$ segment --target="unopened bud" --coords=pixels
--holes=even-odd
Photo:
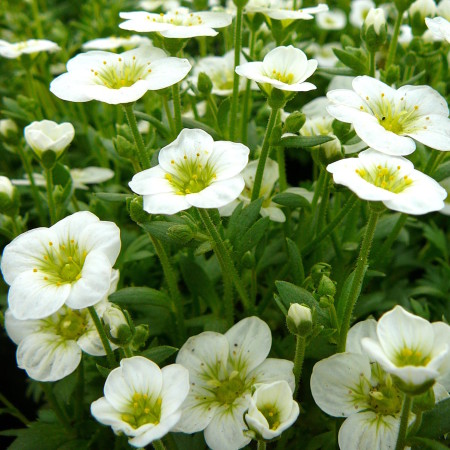
[[[305,124],[306,118],[305,114],[301,112],[297,111],[292,113],[291,113],[287,118],[284,125],[283,130],[284,133],[297,133],[303,126]]]
[[[287,326],[289,330],[292,334],[301,336],[306,337],[310,335],[312,331],[312,324],[313,326],[311,309],[308,307],[297,303],[293,303],[290,307],[286,319]]]
[[[194,232],[188,225],[184,225],[180,224],[178,225],[174,225],[168,228],[167,232],[169,236],[181,241],[181,242],[186,243],[190,242],[194,237]]]
[[[316,287],[324,275],[328,277],[331,273],[331,266],[328,264],[323,262],[319,262],[314,265],[311,269],[311,277],[316,285]]]
[[[128,345],[133,335],[133,333],[124,314],[120,308],[114,304],[110,304],[104,312],[102,316],[103,321],[108,330],[111,337],[114,338],[114,342],[116,345],[123,346]]]
[[[0,213],[11,217],[17,215],[19,208],[19,196],[16,187],[12,185],[11,181],[6,176],[0,176]]]
[[[145,324],[141,324],[136,327],[132,344],[132,348],[135,350],[138,350],[144,346],[150,334],[149,327]]]
[[[121,135],[117,135],[119,136],[113,138],[113,144],[116,151],[121,157],[129,159],[133,158],[135,155],[135,145],[127,139]]]
[[[207,95],[211,93],[213,86],[213,84],[210,78],[206,73],[202,72],[198,75],[197,89],[198,87],[199,92],[205,95]]]
[[[10,139],[14,137],[18,132],[18,128],[15,122],[11,119],[4,119],[0,120],[0,135],[6,139]]]
[[[387,29],[385,16],[383,8],[372,8],[367,15],[362,28],[362,37],[365,42],[367,47],[369,51],[374,52],[378,50],[385,42],[387,38]]]
[[[128,203],[128,207],[130,218],[135,222],[139,224],[145,223],[151,220],[151,216],[147,212],[143,210],[143,197],[134,197]]]
[[[317,294],[320,296],[329,296],[334,297],[334,296],[336,292],[336,288],[335,284],[328,276],[324,275],[322,275],[322,277],[319,282],[317,289]]]

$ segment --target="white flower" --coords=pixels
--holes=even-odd
[[[263,89],[270,92],[271,87],[286,91],[307,91],[316,89],[315,85],[304,81],[313,74],[317,67],[317,60],[308,60],[304,52],[291,45],[287,47],[280,46],[274,49],[267,54],[262,62],[251,62],[240,65],[236,67],[236,72],[240,75],[257,82],[262,85]]]
[[[245,420],[250,430],[256,433],[256,438],[268,440],[274,439],[295,422],[300,412],[298,404],[292,397],[292,391],[288,383],[284,380],[274,382],[270,384],[264,384],[257,387],[251,398],[248,412],[245,416]]]
[[[411,26],[405,24],[400,26],[400,32],[398,40],[399,43],[406,46],[410,43],[413,37]]]
[[[106,380],[104,388],[104,396],[91,404],[91,413],[99,423],[111,426],[115,434],[123,433],[129,437],[129,444],[139,448],[144,447],[153,441],[161,438],[174,428],[181,415],[181,406],[189,391],[189,373],[185,368],[177,364],[172,364],[161,369],[153,362],[141,356],[135,356],[131,358],[122,359],[119,367],[111,371]]]
[[[438,40],[444,40],[450,43],[450,22],[442,17],[436,17],[432,19],[428,17],[424,19],[427,26],[433,35],[434,38]]]
[[[199,129],[184,129],[172,143],[161,149],[158,157],[159,165],[143,171],[135,175],[129,184],[130,188],[136,193],[143,196],[144,210],[152,214],[174,214],[193,206],[201,208],[218,208],[236,199],[244,187],[244,179],[240,173],[248,162],[249,149],[242,144],[225,141],[214,141],[209,134]]]
[[[400,382],[402,390],[411,391],[424,388],[428,389],[437,381],[448,389],[450,388],[450,326],[442,322],[429,323],[427,320],[409,313],[400,306],[396,306],[393,310],[386,313],[379,319],[376,330],[377,338],[362,338],[362,347],[367,354],[381,365],[385,371],[391,374]]]
[[[88,184],[95,184],[104,182],[114,177],[114,173],[111,169],[100,167],[90,166],[82,169],[75,168],[69,170],[72,180],[74,189],[88,190]],[[46,186],[46,181],[44,176],[40,173],[33,173],[33,176],[36,186]],[[19,186],[28,186],[31,184],[28,178],[24,179],[15,179],[11,180],[14,185]]]
[[[16,123],[11,119],[1,119],[0,122],[0,135],[6,138],[7,138],[14,135],[18,132],[18,128]]]
[[[133,35],[128,37],[119,37],[113,36],[104,38],[100,38],[88,41],[83,44],[82,47],[83,50],[111,50],[115,49],[119,47],[123,47],[128,49],[136,47],[143,45],[151,46],[151,42],[149,38],[137,35]]]
[[[79,365],[82,355],[82,351],[93,356],[103,356],[105,352],[100,337],[87,309],[75,310],[62,306],[57,312],[44,319],[17,320],[8,308],[5,314],[5,327],[8,335],[18,347],[16,355],[18,367],[26,370],[29,377],[39,381],[57,381],[72,373]],[[110,304],[106,299],[95,305],[95,309],[100,319]],[[114,271],[112,275],[111,286],[108,294],[115,290],[118,279],[118,271]],[[117,347],[111,344],[113,349]]]
[[[234,50],[231,50],[221,57],[215,56],[210,56],[200,59],[194,66],[192,73],[189,78],[194,85],[197,85],[198,75],[203,72],[211,79],[213,87],[212,90],[212,94],[223,96],[230,96],[233,90],[234,68]],[[241,77],[239,85],[239,90],[242,91],[246,89],[246,80]],[[241,62],[246,62],[245,58],[241,55]]]
[[[341,49],[342,47],[340,43],[331,43],[320,45],[314,42],[312,42],[307,48],[307,52],[312,53],[313,57],[317,60],[319,67],[324,68],[335,67],[338,59],[333,51],[334,48]]]
[[[447,194],[443,188],[434,180],[428,176],[414,169],[413,164],[405,158],[386,155],[370,149],[360,153],[357,158],[349,158],[337,161],[327,166],[327,170],[333,174],[334,183],[345,185],[361,198],[365,200],[383,202],[385,206],[393,210],[409,214],[418,215],[440,210],[445,206],[443,201]]]
[[[188,368],[190,375],[190,393],[185,403],[182,417],[176,428],[179,432],[192,433],[204,430],[204,434],[207,445],[214,450],[236,450],[248,444],[251,440],[244,432],[247,428],[242,417],[251,404],[250,399],[252,387],[260,383],[268,383],[285,380],[293,393],[294,388],[293,363],[286,360],[267,358],[271,345],[271,333],[266,323],[256,317],[249,317],[238,322],[224,335],[214,332],[204,332],[188,339],[179,352],[177,362]]]
[[[450,0],[441,0],[438,5],[436,14],[441,17],[442,17],[448,21],[450,21]]]
[[[349,20],[352,25],[357,28],[361,28],[364,22],[369,11],[373,8],[375,8],[375,3],[371,0],[353,0],[351,3],[351,10]]]
[[[332,116],[343,122],[352,123],[358,136],[371,147],[384,153],[395,155],[407,155],[413,152],[416,146],[414,139],[432,148],[445,151],[450,151],[450,123],[448,106],[445,100],[439,93],[428,86],[404,86],[396,90],[376,79],[366,76],[359,76],[354,79],[352,83],[354,91],[341,89],[330,91],[327,96],[333,104],[327,108]]]
[[[120,28],[140,32],[158,32],[163,36],[167,38],[187,38],[203,36],[215,36],[219,33],[214,28],[221,28],[229,26],[232,20],[232,16],[226,13],[209,11],[197,12],[192,12],[186,8],[180,8],[169,11],[165,14],[148,13],[144,11],[132,12],[121,12],[120,17],[127,20],[119,25]]]
[[[328,6],[325,4],[320,4],[314,7],[304,8],[293,10],[291,5],[283,7],[274,7],[266,9],[262,8],[258,10],[254,10],[253,12],[258,12],[262,13],[271,19],[277,20],[281,21],[283,27],[287,26],[295,20],[309,20],[314,18],[313,14],[319,14],[328,11]],[[248,13],[248,6],[246,9]]]
[[[279,176],[278,163],[268,158],[264,169],[260,192],[260,197],[264,198],[260,211],[261,217],[269,217],[272,221],[279,222],[285,222],[286,218],[279,205],[275,204],[272,200],[275,183],[278,181]],[[244,189],[236,200],[219,209],[220,214],[225,217],[230,216],[241,200],[246,205],[250,204],[258,163],[258,159],[249,163],[242,172],[245,183]]]
[[[434,0],[415,0],[411,5],[409,9],[409,14],[412,18],[417,13],[424,21],[425,17],[435,16],[437,8],[436,4]]]
[[[12,44],[4,40],[0,40],[0,56],[10,59],[14,59],[19,57],[23,54],[31,54],[44,51],[49,52],[55,52],[60,50],[60,48],[57,44],[53,42],[48,40],[38,39],[39,40],[33,39],[29,40]]]
[[[338,9],[333,9],[328,11],[322,12],[316,16],[317,25],[321,28],[325,30],[340,30],[345,28],[347,20],[345,14],[342,10]]]
[[[94,214],[85,211],[72,214],[49,228],[36,228],[20,235],[5,247],[1,263],[1,269],[6,283],[10,285],[8,301],[12,313],[18,320],[45,318],[56,312],[64,304],[74,309],[80,309],[95,305],[104,298],[110,288],[111,272],[120,250],[120,229],[112,222],[100,221]]]
[[[149,46],[141,46],[141,47],[119,54],[101,51],[91,51],[77,55],[67,62],[67,72],[56,78],[50,85],[51,93],[64,100],[76,102],[84,102],[92,100],[96,100],[111,104],[131,103],[139,99],[149,90],[159,90],[175,84],[184,78],[192,67],[186,59],[170,57],[161,49]]]
[[[180,7],[180,1],[176,0],[141,0],[139,3],[139,7],[143,8],[145,10],[152,11],[157,9],[161,7],[163,10],[168,11],[175,9]]]
[[[45,151],[53,151],[59,156],[67,148],[74,138],[75,132],[73,125],[70,123],[66,122],[59,124],[49,120],[34,121],[24,129],[24,135],[28,144],[40,158]]]
[[[6,195],[10,200],[14,198],[15,188],[11,181],[8,177],[4,176],[0,176],[0,194]]]

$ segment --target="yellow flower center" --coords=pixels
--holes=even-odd
[[[411,366],[426,366],[430,362],[430,358],[428,356],[424,356],[421,351],[411,349],[405,346],[396,356],[396,364],[401,367],[410,365]]]
[[[276,430],[280,425],[280,411],[273,405],[268,404],[260,407],[258,405],[258,409],[263,415],[266,419],[269,425],[269,429],[274,430]]]
[[[271,78],[277,80],[286,84],[293,84],[294,80],[294,74],[290,72],[291,73],[283,73],[274,69],[273,69],[271,74],[267,75]]]
[[[161,409],[162,399],[159,397],[155,399],[145,394],[135,392],[130,402],[129,411],[121,415],[122,420],[126,422],[136,429],[148,423],[156,425],[159,423],[161,415]]]
[[[73,310],[64,306],[58,313],[43,320],[42,331],[49,331],[54,333],[66,340],[78,340],[86,331],[88,323],[88,315],[86,309],[78,310]]]
[[[392,168],[379,165],[374,168],[368,169],[364,168],[356,169],[356,173],[362,178],[373,185],[394,193],[399,193],[405,190],[414,181],[406,175],[404,176],[399,175],[400,167]]]

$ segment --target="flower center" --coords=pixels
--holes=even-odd
[[[48,243],[47,253],[43,255],[43,260],[40,260],[38,267],[33,269],[34,273],[40,271],[44,273],[44,280],[54,283],[58,286],[67,283],[72,283],[81,278],[81,274],[85,259],[87,255],[87,251],[81,251],[77,243],[73,239],[63,244],[60,244],[58,249],[52,242]]]
[[[292,84],[294,81],[294,74],[290,72],[291,73],[286,74],[276,70],[277,69],[273,69],[271,74],[267,76],[273,79],[277,80],[286,84]]]
[[[161,406],[162,400],[158,397],[156,400],[150,397],[146,394],[135,392],[130,403],[130,411],[121,415],[122,420],[128,423],[135,429],[149,423],[156,425],[159,423],[161,415]]]
[[[233,372],[230,376],[230,378],[220,382],[220,385],[216,388],[215,393],[217,401],[223,404],[233,404],[236,399],[240,397],[246,390],[245,384],[238,375],[233,376],[234,374]]]
[[[214,86],[221,90],[228,90],[233,88],[233,72],[229,70],[219,72],[219,71],[213,73],[211,77],[211,80]]]
[[[396,364],[401,367],[406,366],[426,366],[430,362],[430,358],[428,356],[424,356],[419,350],[413,350],[405,346],[396,356]]]
[[[365,180],[373,185],[394,193],[399,193],[405,190],[412,183],[412,179],[406,175],[404,176],[399,175],[399,172],[402,166],[397,166],[395,169],[379,165],[372,169],[365,169],[363,168],[355,170],[358,175]]]
[[[150,62],[144,63],[136,63],[136,56],[133,56],[131,61],[125,61],[119,55],[117,63],[112,63],[105,60],[103,62],[103,66],[96,69],[91,69],[91,73],[93,73],[95,82],[98,84],[103,85],[111,89],[119,89],[123,87],[129,87],[133,85],[138,81],[144,79],[147,74],[151,72],[151,69],[149,68]]]
[[[202,18],[198,15],[191,13],[186,14],[178,11],[174,11],[166,14],[160,13],[159,17],[151,16],[147,16],[147,20],[159,23],[166,23],[178,26],[196,26],[204,24]]]
[[[88,323],[88,319],[86,310],[73,310],[64,306],[57,315],[56,323],[55,320],[55,316],[49,317],[42,329],[49,329],[66,340],[78,340],[86,331]]]
[[[274,430],[276,430],[280,425],[280,410],[276,409],[274,405],[265,405],[262,407],[258,407],[258,409],[263,415],[266,419],[269,425],[269,429]]]
[[[190,158],[186,155],[179,161],[172,160],[171,163],[175,169],[175,174],[166,173],[165,177],[175,189],[176,195],[185,195],[200,192],[210,185],[216,177],[214,166],[207,162],[203,165],[200,159],[200,153],[197,153],[195,158]]]

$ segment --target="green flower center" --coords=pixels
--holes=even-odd
[[[135,392],[130,403],[130,411],[121,415],[122,420],[126,422],[136,429],[146,424],[152,424],[156,425],[159,423],[161,415],[161,405],[162,401],[160,397],[154,399],[146,394]]]
[[[103,85],[111,89],[119,89],[123,87],[129,87],[135,84],[136,82],[145,78],[147,74],[151,72],[151,69],[149,68],[150,62],[144,63],[137,63],[134,55],[131,61],[124,61],[122,57],[118,55],[118,59],[117,63],[108,62],[104,59],[102,67],[95,69],[91,69],[91,71],[97,84]]]
[[[88,321],[86,310],[72,310],[67,307],[65,313],[61,315],[58,322],[56,326],[57,334],[61,336],[67,340],[77,340],[85,333]]]
[[[81,278],[81,274],[85,259],[87,255],[87,251],[81,251],[77,243],[72,239],[56,247],[53,242],[49,242],[47,250],[37,267],[32,269],[35,272],[42,272],[44,275],[44,280],[57,285],[74,282]]]
[[[387,385],[381,384],[377,386],[372,388],[369,393],[369,404],[372,409],[377,413],[385,415],[390,415],[399,413],[401,409],[402,401],[402,396],[400,391],[393,385]]]
[[[215,391],[216,400],[222,404],[233,404],[236,399],[242,396],[243,393],[247,390],[245,384],[237,374],[235,377],[233,372],[229,379],[220,382],[219,386],[218,386]]]
[[[362,178],[373,185],[394,193],[399,193],[405,190],[414,181],[406,175],[402,177],[399,173],[401,166],[394,168],[379,165],[371,169],[356,169],[355,172]]]
[[[378,120],[379,124],[387,130],[399,135],[403,135],[411,133],[417,129],[415,123],[419,115],[419,106],[415,105],[407,109],[404,101],[404,97],[401,98],[399,103],[395,104],[385,98],[385,94],[381,93],[380,98],[371,99],[369,96],[364,97],[373,113]],[[364,105],[359,108],[364,111]],[[422,128],[427,129],[427,125]],[[428,116],[425,120],[429,120]]]
[[[429,356],[425,356],[418,350],[413,350],[405,346],[396,356],[396,365],[401,367],[406,366],[426,366],[430,361]]]
[[[290,72],[286,74],[276,70],[277,69],[273,69],[271,74],[267,75],[272,79],[273,79],[277,80],[286,84],[293,84],[294,80],[294,74]]]
[[[228,90],[233,88],[233,72],[228,70],[220,72],[218,71],[211,74],[211,80],[213,84],[217,89],[224,90]]]
[[[200,192],[210,185],[216,177],[215,167],[207,162],[203,165],[199,158],[201,153],[197,153],[195,158],[190,158],[186,155],[179,161],[172,160],[171,163],[175,169],[175,174],[166,173],[165,177],[175,189],[177,195],[185,195]]]
[[[280,411],[276,409],[274,405],[265,405],[261,407],[258,407],[258,409],[263,415],[266,419],[269,425],[269,429],[274,430],[276,430],[280,425]]]

